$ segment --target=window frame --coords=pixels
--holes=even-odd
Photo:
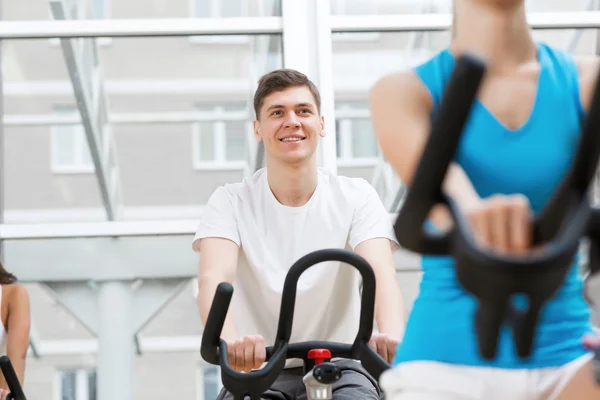
[[[367,107],[361,108],[354,108],[349,104],[345,102],[341,102],[336,109],[336,140],[338,141],[339,153],[336,154],[338,167],[373,167],[379,163],[380,155],[380,150],[377,146],[377,153],[372,157],[355,157],[352,138],[353,130],[353,121],[357,119],[368,119],[369,111]],[[355,113],[360,115],[349,118],[344,116],[350,113]]]
[[[89,395],[89,382],[88,380],[90,373],[96,373],[96,390],[97,388],[97,371],[93,368],[80,367],[70,368],[67,367],[63,368],[56,368],[54,376],[55,381],[54,398],[57,400],[62,400],[63,398],[62,375],[68,372],[75,372],[75,400],[90,400]],[[98,397],[96,391],[96,400]]]
[[[192,138],[192,161],[194,169],[200,171],[230,171],[243,170],[248,167],[248,158],[240,160],[227,160],[227,131],[226,126],[227,122],[244,122],[248,141],[252,130],[252,123],[247,121],[231,120],[225,119],[210,122],[213,126],[214,143],[213,148],[214,160],[206,161],[201,160],[200,139],[200,123],[196,122],[191,124]],[[228,112],[224,110],[224,105],[213,106],[212,112],[226,117]]]

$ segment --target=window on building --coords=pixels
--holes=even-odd
[[[97,379],[95,370],[79,369],[65,369],[57,371],[57,390],[58,400],[96,400],[97,396],[96,383]]]
[[[248,137],[251,131],[251,124],[245,119],[227,120],[228,115],[239,115],[247,112],[245,104],[229,104],[217,106],[197,106],[196,110],[203,113],[212,113],[224,117],[220,120],[212,121],[201,121],[193,124],[193,153],[195,169],[240,169],[245,167],[247,162],[248,142]]]
[[[51,126],[51,170],[55,173],[94,173],[94,167],[83,125],[79,124],[58,124]],[[59,107],[54,110],[54,115],[62,117],[79,117],[79,110],[74,107]]]
[[[336,147],[338,163],[341,166],[349,166],[372,165],[376,164],[379,151],[377,142],[370,119],[368,115],[368,108],[367,104],[360,102],[355,103],[343,103],[338,106],[336,110]]]
[[[222,388],[220,368],[216,366],[208,365],[200,365],[198,368],[197,400],[212,400],[217,398]]]

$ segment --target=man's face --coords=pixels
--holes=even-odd
[[[263,141],[267,158],[275,158],[285,163],[292,164],[297,164],[312,158],[316,151],[319,138],[325,136],[324,129],[324,119],[319,114],[315,100],[308,88],[304,86],[287,88],[282,91],[272,93],[264,99],[258,120],[254,121],[254,129],[258,141]]]

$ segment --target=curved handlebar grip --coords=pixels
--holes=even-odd
[[[389,369],[390,365],[376,352],[369,346],[367,342],[362,342],[360,349],[360,355],[361,363],[367,372],[378,382],[382,373]]]
[[[16,374],[16,373],[8,356],[4,355],[5,356],[0,357],[0,368],[10,391],[10,395],[12,399],[17,400],[26,400],[26,398],[21,385]]]
[[[249,373],[240,373],[232,369],[228,361],[227,343],[220,338],[233,293],[233,286],[226,282],[222,282],[217,287],[204,330],[201,346],[201,355],[204,360],[212,364],[220,365],[223,385],[237,398],[243,398],[248,395],[256,399],[269,388],[285,365],[287,347],[287,343],[280,346],[278,351],[273,354],[269,362],[265,368]]]
[[[352,353],[353,358],[358,359],[360,355],[360,342],[369,341],[373,328],[375,297],[375,276],[373,270],[368,262],[358,254],[342,249],[325,249],[312,252],[302,257],[293,264],[288,273],[284,285],[277,334],[277,341],[288,343],[291,336],[295,303],[298,280],[304,271],[316,264],[329,261],[337,261],[351,265],[359,271],[363,280],[359,329],[353,346]]]
[[[587,117],[583,125],[583,131],[581,135],[573,164],[558,188],[534,221],[534,244],[540,244],[551,241],[560,229],[563,224],[570,222],[566,215],[572,211],[579,203],[587,198],[588,190],[595,175],[600,155],[600,72]]]
[[[458,59],[445,91],[436,116],[431,128],[431,132],[414,175],[403,206],[400,211],[394,226],[396,236],[400,244],[406,249],[423,254],[446,255],[450,250],[450,234],[436,235],[423,230],[423,225],[431,209],[436,203],[445,202],[440,189],[450,164],[455,154],[464,127],[467,121],[485,71],[485,66],[482,61],[471,55],[463,55]]]
[[[221,340],[221,334],[233,293],[233,289],[232,285],[226,282],[222,282],[217,287],[213,301],[211,306],[202,337],[201,348],[201,355],[204,360],[212,364],[219,365],[219,347]]]

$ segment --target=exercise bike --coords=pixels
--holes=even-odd
[[[220,366],[223,385],[233,395],[235,400],[244,400],[247,395],[252,400],[259,400],[262,394],[269,389],[284,368],[286,360],[291,358],[302,359],[304,367],[304,381],[308,400],[326,400],[332,398],[332,385],[341,378],[341,369],[330,359],[339,358],[359,360],[368,373],[378,382],[381,373],[391,366],[368,346],[373,329],[375,297],[375,275],[369,263],[356,253],[340,249],[325,249],[310,253],[296,261],[290,269],[285,279],[275,344],[266,348],[266,364],[262,369],[246,373],[239,373],[232,369],[228,362],[227,343],[220,338],[233,292],[232,284],[224,282],[218,285],[208,316],[201,343],[201,356],[206,362]],[[296,343],[289,343],[292,327],[298,280],[304,271],[315,265],[327,261],[338,261],[355,268],[360,272],[363,282],[361,301],[360,323],[357,335],[352,344],[321,341],[311,341]]]
[[[560,288],[580,247],[580,240],[587,237],[589,241],[589,274],[585,282],[585,295],[597,313],[600,313],[600,208],[590,207],[588,192],[597,167],[600,154],[600,78],[596,87],[589,115],[585,122],[573,165],[546,206],[534,220],[534,244],[544,246],[543,251],[520,256],[502,256],[482,249],[476,245],[469,231],[468,225],[454,201],[440,190],[448,167],[455,155],[458,144],[486,68],[483,62],[470,54],[458,58],[431,128],[431,132],[404,203],[394,224],[395,235],[403,247],[416,253],[432,255],[451,255],[455,261],[457,278],[462,287],[479,301],[475,321],[479,351],[483,358],[490,360],[496,356],[498,336],[501,326],[506,325],[513,330],[515,345],[520,359],[531,355],[539,314],[542,307]],[[446,232],[434,232],[423,229],[428,214],[435,204],[446,204],[453,218],[454,228]],[[518,309],[509,302],[513,294],[525,294],[529,301],[527,310]],[[600,385],[600,348],[595,353],[594,364],[596,379]]]
[[[16,373],[8,356],[5,355],[0,357],[0,368],[10,391],[5,400],[26,400],[22,387],[19,381]]]

